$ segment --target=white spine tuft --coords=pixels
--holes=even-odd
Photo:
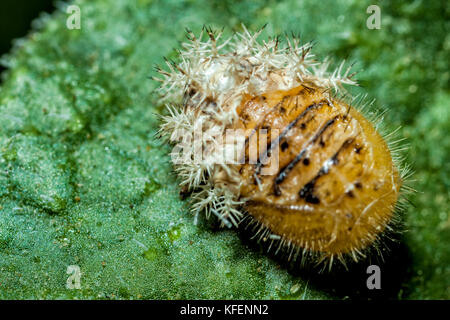
[[[265,41],[257,41],[262,30],[252,34],[243,26],[243,32],[222,41],[222,32],[215,32],[205,27],[198,38],[188,29],[187,34],[188,41],[183,44],[178,63],[165,60],[168,70],[158,69],[161,85],[159,89],[161,101],[171,103],[166,106],[170,115],[162,117],[161,135],[166,136],[172,144],[182,144],[181,148],[175,147],[171,154],[175,169],[181,179],[181,185],[193,192],[193,212],[197,215],[204,210],[207,216],[214,214],[227,226],[237,225],[243,215],[236,208],[243,203],[238,193],[229,190],[239,190],[239,181],[232,176],[230,167],[223,154],[229,152],[230,146],[225,144],[222,140],[225,130],[237,120],[237,109],[244,95],[258,95],[270,90],[287,90],[306,82],[340,93],[344,85],[358,85],[353,79],[354,73],[350,73],[351,66],[343,72],[344,62],[333,72],[328,72],[329,61],[317,62],[311,52],[312,43],[301,45],[299,39],[286,37],[285,45],[281,43],[279,37]],[[196,140],[198,134],[201,138]]]

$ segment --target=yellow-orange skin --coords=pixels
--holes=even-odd
[[[246,137],[248,142],[259,135],[258,129],[265,128],[270,132],[266,147],[257,150],[260,157],[285,129],[284,136],[274,146],[267,159],[275,157],[274,148],[278,148],[279,168],[272,174],[266,175],[258,174],[258,165],[246,163],[238,167],[243,182],[239,191],[242,199],[246,199],[245,209],[253,218],[271,231],[297,247],[331,256],[355,252],[370,246],[385,229],[392,218],[401,183],[398,171],[394,164],[387,144],[371,123],[359,111],[343,102],[330,98],[322,89],[310,85],[297,87],[287,91],[275,91],[252,97],[246,96],[238,109],[239,121],[233,126],[247,131]],[[282,179],[279,175],[289,164],[295,163]],[[246,153],[247,161],[249,156],[247,147]],[[273,129],[279,130],[277,135]],[[298,156],[303,151],[303,157]]]

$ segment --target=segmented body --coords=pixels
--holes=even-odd
[[[257,164],[244,163],[239,170],[243,183],[240,192],[241,197],[247,198],[244,208],[251,216],[274,233],[285,238],[297,246],[333,255],[346,253],[363,248],[372,243],[378,234],[383,231],[391,219],[400,187],[399,173],[393,164],[388,146],[369,121],[353,108],[340,101],[331,99],[319,88],[303,85],[287,91],[277,91],[245,99],[238,110],[240,120],[237,126],[248,130],[246,142],[250,141],[252,135],[258,135],[259,129],[267,128],[269,135],[266,146],[259,151]],[[272,174],[261,175],[261,170],[271,163],[270,157],[279,157],[277,170]],[[278,129],[278,135],[271,135],[274,129]]]

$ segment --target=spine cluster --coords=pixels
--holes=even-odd
[[[328,90],[332,94],[343,90],[343,85],[357,85],[349,68],[344,68],[344,62],[335,70],[328,72],[330,61],[317,62],[311,52],[312,44],[308,43],[302,45],[297,37],[286,37],[282,42],[279,37],[263,41],[258,40],[262,30],[252,34],[243,25],[243,32],[235,34],[227,39],[222,39],[222,32],[215,32],[205,27],[197,38],[189,29],[187,35],[188,42],[183,43],[178,63],[166,60],[167,70],[158,69],[160,77],[156,79],[162,83],[159,89],[162,103],[166,103],[168,115],[163,117],[163,122],[160,133],[173,144],[184,143],[184,148],[174,148],[171,155],[174,166],[181,180],[181,186],[192,193],[193,204],[192,209],[196,217],[203,211],[208,215],[214,214],[227,226],[237,225],[243,216],[237,208],[246,200],[239,197],[240,181],[230,162],[221,155],[234,154],[233,145],[216,138],[223,136],[227,128],[231,128],[238,118],[236,110],[245,96],[255,96],[273,90],[287,90],[302,84],[308,84]],[[197,150],[201,150],[201,158],[196,160]],[[201,132],[200,143],[195,138]]]

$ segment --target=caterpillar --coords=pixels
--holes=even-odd
[[[312,43],[301,44],[297,37],[287,37],[283,43],[278,36],[265,41],[258,40],[262,29],[253,34],[243,26],[243,32],[222,41],[223,34],[204,27],[199,37],[187,29],[187,42],[183,43],[178,63],[166,59],[167,70],[157,66],[160,102],[166,105],[168,115],[163,115],[159,134],[174,146],[171,153],[172,161],[183,191],[190,193],[195,222],[203,211],[207,217],[215,214],[223,226],[233,227],[244,223],[253,230],[259,241],[270,244],[268,248],[289,249],[289,259],[301,257],[302,261],[331,266],[336,259],[346,265],[347,260],[357,261],[373,248],[378,252],[383,235],[393,230],[398,219],[396,214],[409,170],[400,163],[401,140],[393,140],[394,133],[384,135],[379,131],[380,118],[370,119],[358,103],[358,97],[342,97],[348,93],[343,86],[358,84],[350,67],[344,68],[345,61],[330,73],[330,60],[317,61],[311,51]]]

